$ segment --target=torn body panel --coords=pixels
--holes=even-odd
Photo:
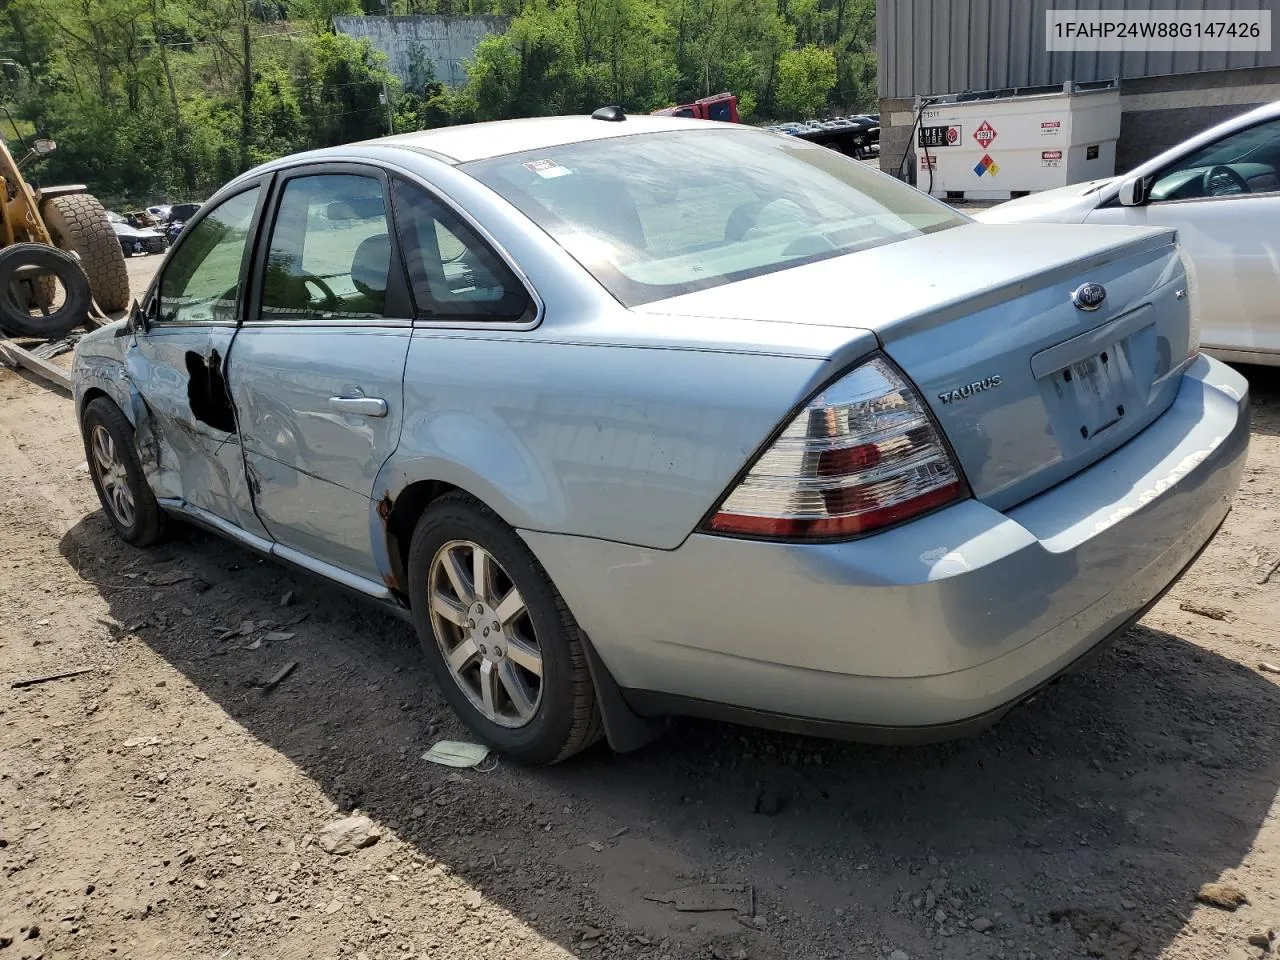
[[[156,496],[181,500],[232,523],[257,536],[268,535],[255,513],[239,437],[222,373],[222,357],[226,357],[234,331],[233,326],[156,326],[144,336],[130,339],[123,353],[124,376],[129,385],[139,453]]]

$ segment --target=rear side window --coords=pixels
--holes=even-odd
[[[396,179],[392,184],[397,229],[413,289],[417,317],[426,321],[517,322],[532,319],[535,310],[525,287],[493,250],[454,212],[420,188]]]
[[[716,102],[708,105],[707,112],[707,119],[715,121],[719,121],[728,122],[732,121],[732,108],[730,102],[726,100]]]

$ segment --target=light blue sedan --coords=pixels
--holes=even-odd
[[[617,750],[646,743],[669,715],[690,714],[868,740],[939,739],[983,727],[1098,650],[1160,597],[1208,543],[1226,515],[1244,465],[1249,435],[1246,381],[1198,350],[1183,263],[1169,229],[982,224],[835,152],[750,127],[604,111],[596,114],[448,128],[282,158],[239,177],[200,208],[131,317],[82,339],[75,357],[75,395],[93,479],[114,529],[139,547],[157,541],[174,519],[196,523],[376,601],[412,620],[441,689],[478,738],[529,763],[558,762],[605,736]]]

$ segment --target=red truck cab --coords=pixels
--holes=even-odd
[[[730,93],[722,93],[699,99],[691,104],[680,105],[653,111],[653,115],[686,117],[735,123],[739,122],[738,106],[736,96]]]

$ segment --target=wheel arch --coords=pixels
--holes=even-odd
[[[100,398],[105,398],[116,402],[115,398],[110,395],[106,390],[99,387],[89,387],[83,393],[79,399],[77,411],[77,420],[83,419],[84,412],[91,403]]]
[[[518,524],[512,520],[515,507],[507,501],[499,505],[474,492],[484,485],[478,482],[453,483],[442,479],[422,477],[404,482],[394,493],[383,484],[379,476],[380,487],[386,491],[374,504],[373,536],[376,562],[386,584],[407,607],[409,603],[407,568],[410,543],[419,520],[432,503],[449,493],[462,492],[492,511],[519,535]],[[582,638],[588,667],[607,741],[616,752],[630,752],[648,744],[665,729],[666,719],[643,717],[634,712],[625,701],[616,681],[584,631]],[[525,545],[537,557],[532,545],[525,541]]]
[[[495,486],[457,465],[442,461],[397,463],[394,457],[382,469],[373,488],[381,492],[372,505],[371,529],[374,558],[385,584],[408,603],[408,549],[417,521],[435,501],[449,493],[464,493],[498,515],[499,519],[514,530],[527,525],[525,514]]]
[[[81,420],[88,405],[98,398],[105,397],[113,402],[133,425],[137,427],[137,412],[134,408],[136,390],[132,382],[123,376],[124,371],[123,362],[115,357],[90,354],[77,359],[74,381],[75,412],[77,423]]]
[[[377,561],[387,586],[396,592],[407,606],[409,594],[407,572],[409,548],[413,533],[419,520],[431,504],[443,496],[462,489],[452,484],[436,479],[421,479],[409,483],[394,496],[388,490],[375,504],[375,514],[378,522],[374,530],[375,546],[380,531],[382,542]]]

